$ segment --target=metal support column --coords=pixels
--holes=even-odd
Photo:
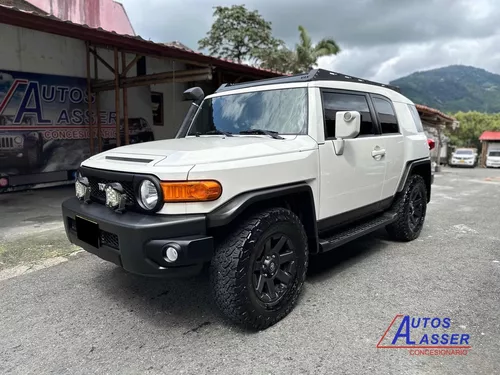
[[[92,98],[91,77],[91,73],[90,50],[90,42],[86,40],[86,56],[87,78],[87,90],[88,112],[88,118],[89,136],[89,140],[90,154],[91,156],[95,153],[94,144],[94,135],[92,123]]]
[[[127,88],[123,86],[123,111],[124,125],[125,145],[129,145],[129,134],[128,113],[128,97]],[[121,55],[122,59],[122,79],[126,78],[126,71],[127,67],[126,60],[126,53],[122,51]]]
[[[114,59],[115,81],[115,102],[116,124],[116,147],[119,147],[121,145],[120,128],[120,98],[119,75],[119,59],[118,50],[116,46],[114,49]]]

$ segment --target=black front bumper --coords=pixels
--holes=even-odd
[[[188,276],[198,273],[206,262],[211,260],[213,253],[213,238],[206,234],[206,219],[204,215],[149,215],[131,212],[127,212],[120,214],[99,203],[86,204],[74,197],[63,201],[62,210],[65,228],[68,239],[74,244],[81,247],[85,250],[122,267],[129,272],[146,276]],[[164,259],[165,249],[170,246],[176,248],[179,257],[175,262],[170,263]]]

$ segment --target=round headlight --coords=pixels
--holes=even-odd
[[[14,139],[14,143],[18,145],[21,145],[23,142],[23,138],[20,136],[16,136]]]
[[[155,185],[149,180],[145,180],[141,182],[139,189],[139,202],[145,209],[150,210],[154,209],[158,203],[159,195],[158,191]]]

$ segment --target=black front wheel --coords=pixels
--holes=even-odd
[[[396,199],[394,206],[397,212],[397,220],[386,228],[390,236],[397,240],[404,241],[411,241],[417,238],[420,234],[424,224],[427,207],[427,188],[424,179],[419,175],[412,175],[407,182],[404,189]]]
[[[224,315],[237,324],[254,329],[264,329],[280,321],[291,311],[301,291],[304,282],[308,264],[308,246],[306,233],[300,219],[291,211],[281,208],[270,208],[254,214],[247,218],[229,235],[218,244],[211,266],[210,278],[215,302]]]

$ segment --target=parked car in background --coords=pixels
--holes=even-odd
[[[489,168],[499,168],[500,166],[500,150],[490,150],[489,152],[488,150],[486,161],[486,167]]]
[[[13,163],[17,166],[30,169],[39,167],[43,161],[43,148],[44,144],[43,133],[36,131],[2,131],[0,127],[0,163]]]
[[[478,162],[478,155],[476,150],[472,148],[457,148],[452,154],[450,160],[450,166],[454,167],[457,166],[465,166],[473,168],[477,166]]]

